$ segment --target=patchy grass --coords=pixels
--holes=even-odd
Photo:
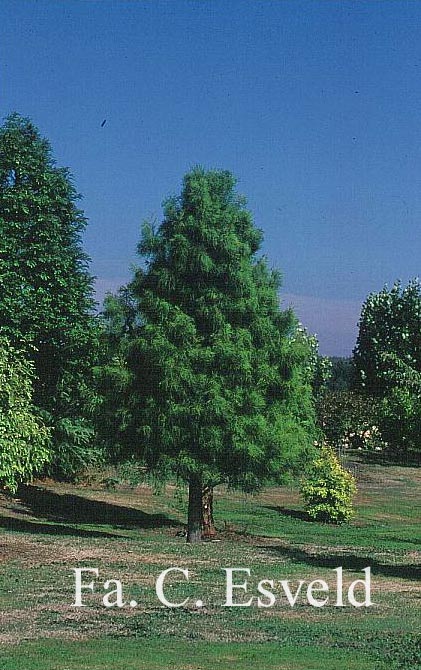
[[[244,668],[314,670],[346,667],[359,670],[380,668],[414,670],[421,667],[414,632],[418,626],[420,588],[415,579],[419,573],[420,545],[416,505],[420,498],[421,474],[417,469],[359,465],[357,474],[359,482],[356,519],[349,526],[333,527],[307,521],[295,488],[272,488],[256,497],[216,490],[215,509],[220,541],[189,546],[180,535],[186,505],[172,486],[156,497],[147,486],[109,491],[101,487],[73,486],[46,482],[21,489],[18,497],[2,497],[0,506],[0,670],[32,670],[167,669]],[[310,607],[303,599],[292,609],[277,588],[278,601],[274,608],[223,608],[225,589],[223,567],[250,567],[250,595],[255,594],[259,579],[291,579],[295,588],[299,579],[310,581],[320,577],[333,586],[336,576],[332,569],[343,565],[345,585],[362,576],[361,569],[371,565],[373,608]],[[187,605],[177,610],[163,607],[156,597],[154,583],[161,570],[175,566],[190,569],[190,583],[172,579],[167,588],[168,598],[180,601],[190,595]],[[86,608],[74,608],[74,567],[98,567],[100,574],[95,593],[85,596]],[[107,609],[102,606],[102,581],[119,578],[125,586],[125,601],[137,600],[137,608]],[[201,609],[194,605],[199,597],[205,603]]]
[[[316,667],[322,667],[326,670],[338,670],[344,662],[349,670],[368,670],[372,667],[368,662],[356,660],[354,653],[335,650],[314,649],[310,659],[307,650],[301,650],[288,645],[282,646],[272,643],[264,645],[216,643],[209,645],[202,641],[184,642],[169,639],[163,646],[162,641],[156,640],[145,645],[133,640],[106,642],[96,640],[75,645],[52,643],[33,643],[12,653],[8,652],[0,662],[0,670],[21,670],[30,663],[31,670],[51,670],[59,667],[68,670],[78,670],[85,667],[94,670],[136,670],[140,667],[146,670],[156,670],[160,668],[177,668],[177,670],[201,670],[208,668],[219,670],[248,670],[252,667],[260,667],[266,670],[312,670]]]

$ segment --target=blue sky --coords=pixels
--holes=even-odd
[[[284,274],[283,303],[293,305],[304,324],[319,337],[322,354],[350,355],[355,339],[360,306],[366,295],[399,278],[405,281],[420,274],[421,240],[421,2],[342,2],[217,0],[128,2],[67,0],[53,1],[0,0],[0,117],[14,110],[30,117],[50,141],[58,163],[71,168],[90,225],[83,239],[97,277],[98,296],[128,280],[143,218],[160,217],[162,199],[179,191],[183,174],[195,164],[232,170],[265,237],[264,250],[272,264]]]

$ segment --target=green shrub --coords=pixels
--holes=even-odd
[[[352,498],[356,491],[355,479],[348,471],[343,468],[331,447],[323,446],[318,457],[314,462],[307,480],[302,483],[301,492],[305,502],[305,508],[311,519],[322,522],[340,524],[349,520],[353,515]]]
[[[54,454],[46,472],[58,480],[71,481],[76,481],[78,476],[87,468],[101,464],[101,450],[94,444],[95,432],[89,421],[82,417],[65,417],[58,420],[53,426]],[[55,418],[51,416],[51,423]]]
[[[33,365],[25,358],[24,354],[13,349],[5,339],[1,337],[0,342],[0,486],[9,490],[15,492],[19,483],[28,481],[46,462],[50,456],[50,431],[45,425],[32,404]]]
[[[391,391],[387,397],[383,400],[379,423],[382,434],[388,444],[388,454],[398,460],[412,462],[421,457],[421,395],[408,388],[401,388],[397,387]]]

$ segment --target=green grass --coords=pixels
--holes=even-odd
[[[355,658],[355,654],[349,651],[313,649],[310,657],[307,649],[303,650],[290,645],[282,646],[274,643],[264,644],[215,643],[211,645],[202,641],[184,642],[170,640],[165,642],[154,640],[145,645],[139,640],[98,641],[97,640],[76,644],[52,642],[30,643],[13,652],[6,652],[0,663],[0,670],[20,670],[27,667],[33,670],[78,670],[83,667],[92,670],[136,670],[140,667],[146,670],[156,670],[160,668],[176,668],[180,670],[201,670],[208,667],[217,670],[249,670],[255,666],[267,670],[312,670],[316,667],[322,667],[326,670],[336,670],[345,666],[350,670],[370,670],[373,666],[370,661]]]
[[[254,498],[217,489],[215,506],[221,541],[191,547],[177,534],[184,519],[184,503],[171,488],[157,497],[145,485],[134,490],[125,487],[112,492],[100,487],[59,485],[52,483],[22,489],[18,499],[0,499],[0,617],[0,670],[94,670],[98,669],[139,670],[251,669],[327,670],[331,668],[411,670],[421,669],[420,652],[415,637],[420,614],[416,578],[419,573],[419,534],[417,524],[421,476],[419,469],[360,465],[356,519],[348,526],[334,527],[306,521],[295,488],[271,489]],[[224,607],[224,567],[247,567],[251,569],[250,586],[252,593],[259,579],[311,580],[321,578],[332,584],[334,567],[343,565],[346,583],[361,577],[361,568],[372,566],[373,608],[313,608],[301,600],[292,610],[283,598],[271,609]],[[107,610],[101,604],[101,582],[95,594],[85,598],[89,606],[80,610],[72,607],[74,588],[72,567],[98,566],[101,580],[120,578],[126,587],[126,600],[136,599],[139,607]],[[163,607],[156,598],[154,583],[160,571],[170,566],[188,567],[192,576],[189,584],[176,580],[167,587],[168,596],[175,600],[192,596],[187,606],[176,610]],[[194,604],[199,597],[206,603],[200,610]]]

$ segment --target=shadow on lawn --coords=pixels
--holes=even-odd
[[[121,535],[105,531],[93,530],[78,528],[62,524],[45,523],[34,521],[29,521],[14,517],[6,517],[0,516],[0,527],[10,531],[34,534],[53,535],[66,535],[85,538],[121,538]]]
[[[299,510],[286,508],[282,506],[271,506],[265,505],[264,507],[267,509],[272,510],[278,513],[283,516],[286,516],[304,521],[312,522],[313,523],[308,514],[303,510]]]
[[[360,571],[370,565],[372,575],[378,574],[383,576],[412,579],[418,579],[421,575],[421,569],[419,565],[394,565],[381,563],[370,556],[361,556],[345,553],[343,554],[339,553],[331,555],[321,554],[313,554],[301,549],[291,546],[262,546],[261,548],[273,554],[287,558],[292,561],[318,567],[336,568],[340,566],[347,570],[356,571]]]
[[[29,513],[41,521],[30,521],[25,519],[13,517],[0,517],[0,527],[18,531],[74,535],[89,537],[119,537],[110,531],[74,528],[65,524],[109,525],[115,528],[125,529],[171,527],[180,526],[179,522],[163,514],[149,514],[140,510],[95,500],[72,494],[61,494],[36,486],[22,486],[17,493],[18,499],[26,509],[20,510],[20,514]],[[43,519],[54,523],[42,523]]]

